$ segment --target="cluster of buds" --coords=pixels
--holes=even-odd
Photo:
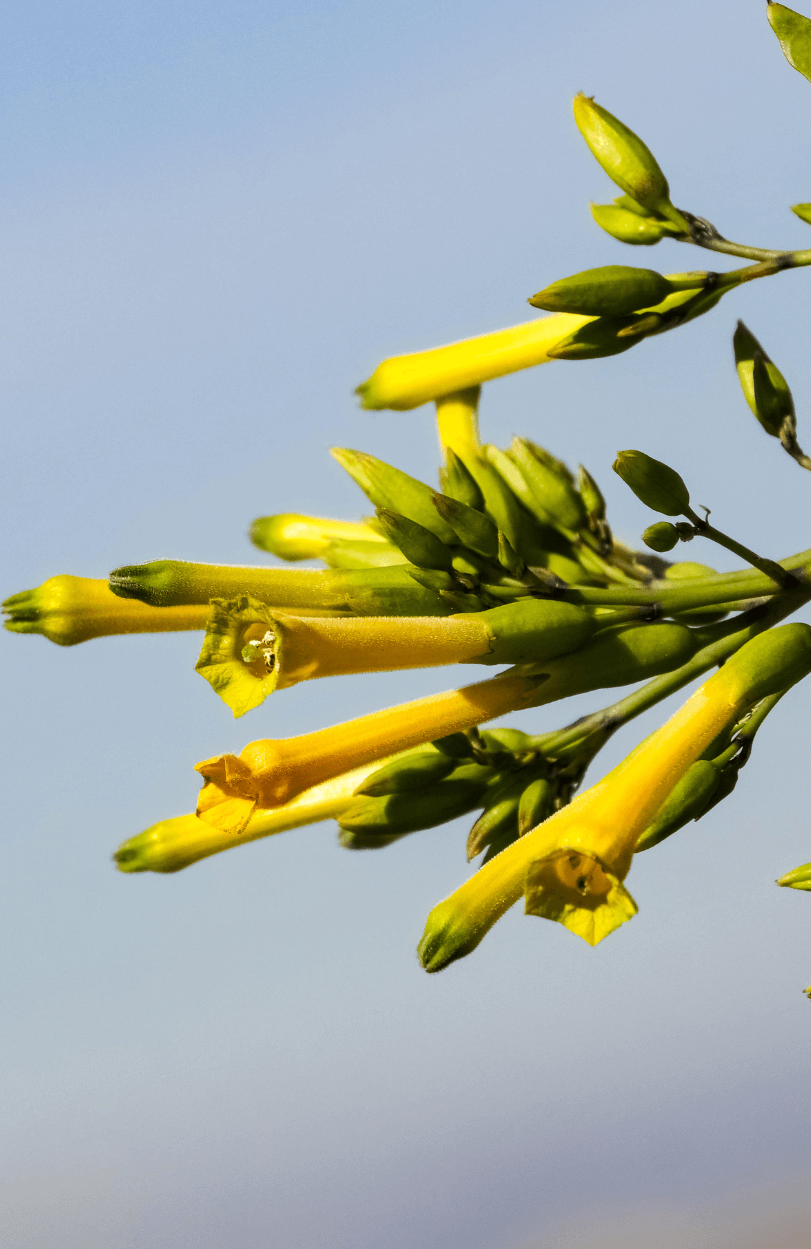
[[[760,725],[788,688],[811,671],[811,627],[780,622],[810,598],[811,551],[777,562],[759,556],[694,513],[686,483],[675,470],[640,451],[621,451],[613,468],[643,503],[665,517],[642,534],[651,554],[634,551],[613,539],[603,494],[586,468],[575,476],[561,460],[528,438],[516,437],[507,449],[481,443],[477,432],[481,383],[539,362],[610,356],[706,312],[739,283],[811,262],[806,252],[764,254],[729,243],[704,221],[672,206],[663,171],[640,138],[591,99],[578,95],[574,116],[590,150],[624,194],[613,204],[593,207],[596,222],[621,241],[649,245],[667,237],[760,261],[746,270],[671,274],[613,264],[554,282],[529,301],[552,315],[462,343],[385,361],[358,390],[364,408],[404,410],[435,401],[443,459],[436,488],[364,452],[337,447],[332,453],[374,509],[364,520],[345,521],[290,514],[259,517],[249,530],[253,545],[283,561],[318,560],[323,567],[219,566],[167,559],[115,569],[106,581],[60,576],[6,601],[7,628],[71,645],[110,633],[205,630],[196,669],[238,718],[302,680],[468,663],[504,669],[489,678],[294,738],[253,740],[239,755],[220,753],[195,765],[203,781],[195,812],[165,820],[125,842],[115,856],[120,871],[174,872],[221,851],[326,818],[337,819],[341,844],[350,850],[380,848],[411,834],[476,812],[467,840],[467,859],[482,861],[467,883],[432,911],[418,952],[426,970],[435,972],[473,949],[500,915],[523,896],[527,913],[558,921],[594,945],[637,911],[624,883],[636,852],[655,846],[731,794]],[[794,407],[786,382],[749,331],[740,324],[733,343],[741,387],[757,419],[805,467],[811,467],[797,445]],[[579,793],[588,767],[615,729],[721,664],[676,714],[602,781]],[[622,699],[560,730],[534,735],[512,728],[479,728],[492,719],[592,690],[634,686]],[[700,563],[668,563],[661,555],[700,536],[737,554],[748,566],[723,575]],[[808,890],[811,871],[802,867],[779,883]]]

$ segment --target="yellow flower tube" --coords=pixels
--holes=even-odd
[[[435,399],[550,360],[549,350],[595,317],[561,313],[426,351],[393,357],[383,361],[368,380],[356,388],[363,408],[409,410]]]
[[[792,684],[811,670],[811,626],[793,623],[767,632],[750,641],[692,695],[680,709],[604,779],[500,853],[430,913],[418,951],[424,968],[432,973],[474,950],[491,926],[525,893],[527,912],[557,920],[593,945],[635,913],[637,908],[622,884],[631,866],[636,841],[679,780],[721,732],[764,697]]]
[[[123,599],[112,593],[106,580],[83,578],[67,575],[59,575],[50,578],[39,587],[13,595],[2,604],[2,610],[10,617],[5,622],[5,628],[14,633],[40,633],[58,645],[69,646],[101,636],[149,632],[204,630],[208,613],[208,605],[185,605],[158,608],[134,599]]]
[[[198,803],[197,814],[219,828],[237,833],[245,827],[255,808],[274,808],[287,803],[302,791],[356,767],[479,724],[502,714],[532,705],[545,678],[512,671],[491,680],[415,700],[312,733],[292,738],[260,740],[249,744],[238,757],[228,753],[196,764],[205,781]]]
[[[270,810],[256,809],[241,833],[226,832],[192,814],[166,819],[124,842],[113,857],[119,871],[127,873],[147,872],[172,873],[210,856],[240,845],[299,827],[340,816],[353,802],[355,790],[382,765],[375,761],[303,792],[283,806]]]
[[[481,387],[478,385],[436,398],[436,409],[438,433],[443,458],[447,458],[448,451],[452,451],[463,460],[477,454],[480,449],[478,422],[478,409]]]

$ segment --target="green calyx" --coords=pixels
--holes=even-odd
[[[612,467],[640,500],[650,508],[666,515],[683,515],[690,506],[690,496],[684,481],[678,473],[667,465],[637,450],[620,451]]]
[[[617,201],[613,204],[591,204],[590,208],[593,219],[607,233],[619,241],[631,245],[651,246],[659,242],[662,238],[678,236],[684,232],[669,222],[653,215],[642,215],[639,211],[635,211]],[[631,197],[621,197],[623,201]]]

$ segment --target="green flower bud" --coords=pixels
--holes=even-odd
[[[344,448],[333,448],[330,452],[364,492],[375,507],[389,509],[426,528],[444,543],[454,544],[456,540],[453,530],[441,519],[432,503],[433,492],[430,487],[401,471],[368,454]]]
[[[779,886],[792,888],[803,891],[811,891],[811,862],[798,867],[787,873],[776,881]],[[811,989],[804,991],[811,996]]]
[[[350,840],[342,836],[341,843],[348,848],[374,848],[388,843],[386,839],[433,827],[463,815],[476,808],[494,774],[491,769],[475,764],[463,764],[455,769],[444,779],[430,786],[405,793],[398,792],[381,797],[356,797],[339,818],[341,830],[356,835]]]
[[[651,848],[677,831],[690,821],[697,819],[702,815],[718,789],[721,778],[720,769],[711,760],[697,760],[675,786],[654,819],[637,841],[636,852]]]
[[[646,546],[655,551],[662,553],[672,550],[680,540],[678,530],[671,522],[658,522],[646,529],[641,536]]]
[[[791,9],[779,3],[768,3],[767,8],[768,19],[777,37],[786,58],[791,66],[811,81],[811,20]]]
[[[511,460],[518,468],[526,484],[529,494],[536,506],[532,509],[540,519],[551,519],[554,524],[573,534],[587,526],[588,518],[583,499],[576,489],[568,472],[562,473],[557,466],[552,467],[547,457],[527,439],[515,438],[508,453]]]
[[[670,237],[681,232],[669,223],[652,216],[642,216],[633,211],[615,204],[608,205],[591,203],[590,208],[594,220],[604,231],[619,241],[627,244],[648,246],[656,244],[664,237]]]
[[[811,204],[805,203],[804,203],[791,206],[791,211],[795,213],[800,219],[809,224],[811,224]]]
[[[443,494],[460,502],[478,511],[482,511],[484,507],[484,498],[480,488],[464,462],[452,448],[446,448],[446,465],[438,471]]]
[[[565,360],[581,360],[605,358],[628,350],[642,339],[635,337],[618,337],[619,331],[637,322],[638,317],[601,317],[580,327],[549,350],[550,358]]]
[[[436,750],[426,749],[395,759],[370,775],[355,791],[355,796],[380,797],[424,788],[444,779],[456,766],[454,759]]]
[[[491,519],[483,513],[455,499],[444,495],[433,494],[433,502],[442,519],[452,527],[459,542],[486,557],[497,558],[499,549],[498,529]]]
[[[610,265],[588,270],[555,282],[528,300],[532,306],[549,311],[569,312],[597,316],[621,316],[659,303],[672,292],[672,284],[664,277],[654,270],[618,265]]]
[[[637,450],[620,451],[612,467],[640,500],[649,507],[666,515],[682,515],[689,509],[690,497],[686,486],[680,475],[667,465]]]
[[[606,506],[604,498],[596,482],[583,465],[579,465],[579,474],[578,489],[590,520],[604,520],[606,516]]]
[[[751,707],[764,698],[787,688],[806,676],[811,669],[811,626],[800,623],[792,623],[770,629],[752,639],[726,661],[721,671],[732,685],[745,691],[747,704]]]
[[[410,563],[423,568],[449,570],[452,565],[452,556],[448,547],[427,528],[386,508],[378,508],[377,513],[378,520],[387,537],[403,554]]]
[[[466,849],[468,862],[496,843],[502,848],[518,838],[518,825],[517,820],[520,795],[523,787],[523,782],[512,777],[489,798],[486,809],[472,827],[468,836]]]
[[[794,423],[794,406],[790,390],[783,376],[755,337],[743,322],[739,320],[733,338],[736,367],[741,387],[750,408],[765,431],[772,436],[779,437],[785,420]]]
[[[522,558],[526,558],[525,547],[531,532],[531,527],[512,491],[486,457],[488,448],[482,448],[482,454],[466,458],[465,464],[482,492],[485,511],[495,524],[498,530],[504,534],[514,549]]]
[[[554,792],[552,784],[548,779],[542,777],[536,779],[523,789],[519,803],[518,818],[518,835],[523,837],[552,813],[554,802]]]
[[[645,208],[669,221],[689,238],[689,224],[671,203],[667,180],[651,152],[638,136],[591,98],[581,93],[574,98],[574,111],[575,121],[592,153],[609,177],[628,195]]]

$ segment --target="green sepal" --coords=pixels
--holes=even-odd
[[[411,753],[403,758],[393,760],[370,775],[354,792],[355,796],[382,797],[391,794],[406,792],[423,788],[445,778],[457,765],[452,758],[436,750],[424,750]]]
[[[554,312],[566,312],[599,317],[606,316],[623,316],[659,303],[671,293],[673,288],[667,278],[653,270],[620,265],[610,265],[587,270],[555,282],[527,300],[534,307]]]
[[[667,465],[637,450],[618,451],[617,458],[612,467],[640,500],[653,510],[668,515],[683,515],[690,507],[690,497],[686,486],[680,475]]]
[[[432,499],[433,492],[429,486],[394,467],[366,453],[344,448],[332,448],[330,452],[364,492],[376,508],[389,509],[426,528],[443,542],[452,544],[456,541],[453,531],[441,518],[433,506]]]
[[[558,922],[593,946],[637,913],[638,907],[622,883],[600,860],[574,849],[561,848],[553,854],[531,864],[527,872],[525,887],[525,913]]]
[[[270,608],[257,599],[244,595],[234,600],[215,599],[211,601],[205,638],[195,667],[237,717],[258,706],[275,690],[278,682],[283,644],[282,635]],[[253,662],[247,662],[243,655],[245,630],[252,625],[267,626],[267,643],[259,648]]]
[[[433,502],[442,519],[452,528],[458,541],[472,550],[488,558],[496,558],[499,552],[498,529],[494,523],[488,516],[460,501],[445,495],[433,494]]]
[[[446,465],[438,470],[443,494],[480,512],[484,507],[484,497],[480,488],[464,462],[451,448],[446,448]]]
[[[651,823],[640,836],[635,847],[636,852],[644,851],[660,843],[692,820],[698,819],[704,812],[718,789],[721,779],[721,770],[710,760],[697,760],[677,783]]]
[[[811,81],[811,19],[779,3],[768,3],[767,8],[768,21],[777,37],[786,58],[790,65]]]
[[[637,323],[638,317],[601,317],[580,327],[549,350],[550,358],[564,360],[585,360],[606,358],[628,350],[642,339],[638,337],[618,337],[619,331]]]
[[[378,520],[386,536],[402,553],[410,563],[422,568],[438,570],[449,570],[452,566],[452,554],[448,547],[428,529],[414,521],[387,508],[378,508],[376,514]]]

